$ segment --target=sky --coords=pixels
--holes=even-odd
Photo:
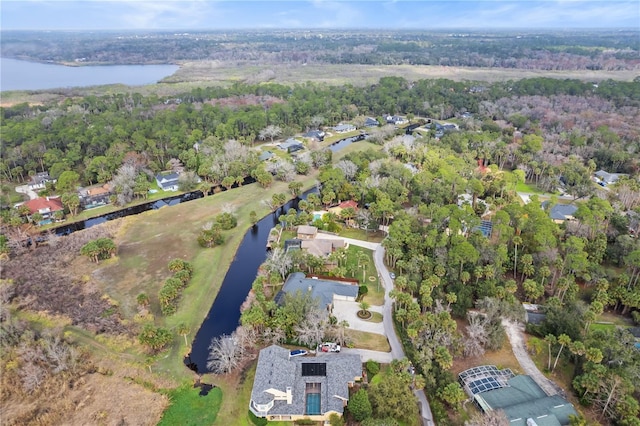
[[[416,29],[422,30],[454,28],[466,29],[531,28],[559,29],[580,28],[627,28],[640,29],[640,0],[612,0],[606,1],[584,0],[492,0],[481,1],[463,0],[434,1],[430,0],[376,0],[372,1],[346,0],[277,1],[257,0],[202,0],[188,1],[156,0],[152,1],[138,0],[1,0],[0,5],[0,26],[4,30],[177,30],[278,29]]]

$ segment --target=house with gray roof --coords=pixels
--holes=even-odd
[[[364,122],[364,126],[367,127],[378,127],[380,124],[376,118],[370,117],[366,117]]]
[[[289,275],[282,289],[275,297],[275,301],[280,304],[284,302],[284,294],[294,294],[298,292],[304,293],[309,292],[312,298],[317,300],[320,308],[329,311],[332,309],[335,300],[355,301],[358,295],[359,287],[356,282],[337,281],[315,277],[307,277],[303,272],[296,272]]]
[[[578,207],[572,204],[554,204],[549,210],[549,215],[554,222],[561,223],[567,220],[574,220],[574,214],[578,209]],[[542,204],[543,208],[547,208],[549,202],[545,202]]]
[[[408,121],[405,117],[394,115],[388,115],[384,118],[388,124],[400,125],[408,123]]]
[[[259,157],[259,161],[264,162],[262,161],[266,161],[272,158],[274,155],[272,152],[267,150],[268,151],[262,151]]]
[[[629,176],[627,174],[617,173],[610,173],[603,170],[598,171],[593,174],[598,178],[599,182],[602,182],[605,186],[611,184],[612,184],[618,181],[620,177],[627,176]]]
[[[325,136],[325,132],[320,130],[311,130],[303,135],[303,137],[311,139],[314,139],[321,142],[324,138]]]
[[[297,140],[293,138],[288,138],[285,142],[278,144],[278,148],[289,153],[304,149],[304,144],[300,141]]]
[[[251,396],[249,409],[257,416],[271,421],[276,420],[294,421],[305,417],[315,421],[328,421],[331,414],[342,415],[349,398],[349,388],[362,378],[362,365],[359,354],[350,354],[332,353],[313,357],[307,356],[292,356],[289,350],[276,345],[272,345],[260,351]]]
[[[179,181],[178,183],[179,175],[177,172],[172,172],[168,173],[159,173],[156,177],[156,181],[159,187],[164,191],[177,191],[179,188]]]
[[[46,188],[46,183],[56,183],[57,180],[50,177],[49,172],[39,172],[32,176],[31,180],[28,184],[29,189],[34,190],[42,189]]]
[[[338,133],[343,133],[350,132],[356,130],[356,128],[354,125],[350,124],[339,124],[333,128],[334,131]]]

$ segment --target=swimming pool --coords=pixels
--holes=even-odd
[[[306,393],[306,415],[317,415],[321,414],[320,408],[321,402],[320,393]]]

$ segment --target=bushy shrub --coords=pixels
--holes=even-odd
[[[211,229],[201,231],[200,235],[198,237],[198,242],[200,246],[208,248],[223,244],[225,240],[222,234],[220,225],[216,223]]]
[[[366,369],[368,373],[370,378],[374,376],[379,373],[380,369],[380,364],[377,362],[372,360],[368,360],[366,364]]]
[[[368,292],[368,287],[365,285],[360,285],[359,287],[358,294],[358,298],[359,298],[367,294]]]
[[[229,213],[220,213],[215,219],[217,224],[219,224],[222,230],[229,230],[235,228],[237,225],[237,218],[233,214]]]

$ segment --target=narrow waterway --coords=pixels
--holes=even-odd
[[[183,360],[187,366],[198,373],[208,372],[206,365],[211,341],[215,337],[232,333],[240,323],[240,308],[250,290],[260,265],[265,261],[267,253],[266,245],[269,233],[273,226],[279,224],[278,217],[291,208],[297,208],[298,201],[318,190],[314,188],[304,193],[301,197],[290,201],[277,211],[263,218],[245,234],[208,314],[194,338],[191,353]],[[137,214],[167,206],[171,206],[203,197],[200,191],[191,192],[131,207],[90,219],[58,227],[53,230],[57,235],[65,235],[115,219]],[[336,152],[355,142],[367,139],[365,133],[340,140],[329,146],[332,151]],[[254,183],[254,179],[248,178],[245,184]],[[47,238],[45,233],[41,238]]]
[[[204,373],[208,371],[206,367],[210,343],[213,338],[226,334],[231,334],[239,324],[240,316],[240,308],[250,290],[260,265],[265,261],[267,254],[266,244],[270,230],[277,224],[279,215],[285,213],[291,208],[296,208],[300,198],[292,200],[276,212],[267,216],[261,220],[246,233],[239,247],[235,257],[225,277],[218,294],[208,314],[196,335],[192,344],[191,354],[185,358],[185,364],[195,372]],[[301,198],[305,198],[309,193],[318,192],[315,188],[304,193]]]

